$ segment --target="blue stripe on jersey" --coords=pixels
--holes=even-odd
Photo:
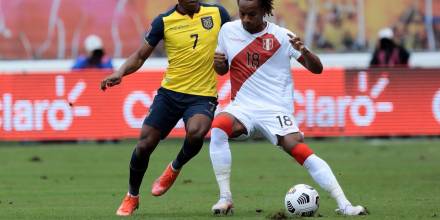
[[[231,19],[229,14],[226,9],[222,6],[217,4],[213,4],[201,3],[202,6],[209,7],[215,7],[219,8],[220,15],[221,19],[221,26],[225,23],[230,21]]]
[[[174,12],[175,10],[176,12],[176,6],[173,6],[171,9],[166,12],[159,15],[155,18],[151,24],[151,28],[149,32],[147,34],[146,32],[145,40],[153,47],[157,46],[157,45],[164,37],[164,25],[163,18],[168,16]]]
[[[177,5],[176,5],[166,12],[159,15],[154,19],[151,25],[151,30],[147,33],[146,34],[145,39],[151,46],[155,47],[164,37],[164,25],[163,18],[168,16],[172,14],[172,13],[176,11]],[[222,6],[216,4],[210,5],[212,4],[201,3],[201,6],[208,7],[215,7],[219,8],[220,15],[221,19],[221,26],[225,23],[230,21],[230,16],[226,9]]]

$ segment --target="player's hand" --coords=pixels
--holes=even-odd
[[[122,80],[122,76],[120,74],[114,73],[104,78],[101,82],[101,90],[105,91],[107,88],[120,84]]]
[[[290,38],[289,40],[291,44],[294,49],[301,52],[301,54],[304,54],[308,52],[308,50],[305,46],[304,44],[299,37],[293,35],[289,33],[287,34]]]
[[[215,52],[214,59],[214,65],[215,65],[219,67],[227,67],[227,62],[226,55],[222,53],[218,52]]]

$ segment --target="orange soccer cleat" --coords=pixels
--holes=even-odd
[[[172,185],[176,179],[179,174],[179,171],[174,171],[170,163],[160,177],[155,180],[152,186],[152,190],[151,192],[153,196],[160,196],[164,194]]]
[[[116,213],[116,215],[121,216],[128,216],[132,215],[135,210],[138,209],[139,205],[139,196],[132,196],[127,194],[124,198]]]

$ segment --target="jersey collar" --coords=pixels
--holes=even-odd
[[[182,12],[178,10],[178,4],[176,4],[175,7],[175,11],[181,15],[183,16],[187,15],[191,17],[190,15]],[[198,11],[196,11],[193,15],[193,16],[199,13],[201,9],[201,5],[202,6],[199,2],[199,6]]]
[[[266,25],[263,30],[257,33],[251,34],[253,33],[248,32],[243,26],[241,22],[241,25],[243,29],[248,35],[253,37],[256,38],[261,36],[268,32],[269,27],[270,23],[267,21],[265,21]]]

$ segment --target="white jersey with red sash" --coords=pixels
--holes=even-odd
[[[240,19],[226,24],[220,30],[218,42],[217,51],[225,54],[228,60],[230,67],[231,89],[231,98],[234,102],[243,106],[262,108],[278,109],[282,111],[293,112],[293,84],[290,61],[291,58],[299,59],[301,55],[299,51],[295,50],[291,45],[287,34],[292,32],[275,24],[268,22],[264,30],[259,33],[251,34],[244,29]]]
[[[293,116],[293,83],[290,62],[291,58],[299,59],[301,54],[292,47],[289,41],[288,30],[269,22],[264,30],[259,33],[251,34],[244,29],[240,20],[236,20],[225,24],[220,31],[218,42],[217,51],[225,54],[228,60],[230,67],[231,89],[231,97],[232,101],[223,111],[231,114],[245,126],[247,130],[247,136],[251,136],[257,131],[263,134],[272,144],[277,145],[277,136],[282,136],[299,131]]]

